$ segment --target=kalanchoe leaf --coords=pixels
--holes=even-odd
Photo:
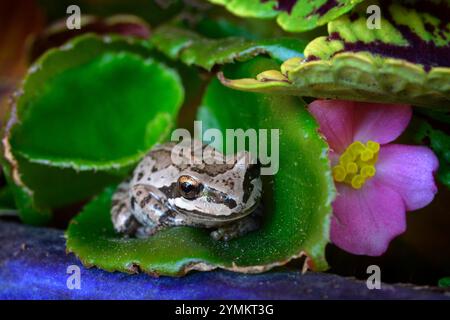
[[[275,70],[261,73],[256,79],[228,80],[224,79],[224,84],[237,89],[261,92],[281,92],[314,97],[321,97],[373,102],[400,103],[443,109],[448,108],[450,99],[450,67],[448,59],[450,53],[449,34],[450,23],[443,19],[450,14],[450,7],[443,2],[438,6],[430,1],[430,7],[423,6],[423,2],[417,3],[417,10],[410,4],[401,5],[397,2],[379,3],[382,12],[381,29],[367,29],[366,2],[351,13],[329,23],[328,28],[329,36],[316,38],[305,47],[305,59],[295,58],[285,61],[281,67],[281,72]],[[277,78],[270,77],[276,74]]]
[[[418,143],[424,143],[430,146],[438,157],[439,159],[439,164],[438,177],[439,181],[449,188],[450,188],[450,136],[442,131],[433,128],[428,122],[422,120],[418,120],[413,124],[415,133],[413,139]]]
[[[137,272],[141,271],[155,275],[183,275],[191,270],[210,270],[217,267],[241,272],[261,272],[286,263],[292,259],[306,254],[308,266],[316,270],[324,270],[327,266],[325,259],[325,246],[328,241],[329,225],[334,189],[327,157],[327,145],[317,131],[317,124],[304,107],[304,103],[296,97],[264,95],[240,92],[223,87],[217,79],[213,79],[206,91],[199,114],[205,129],[213,127],[224,132],[226,128],[279,129],[279,162],[279,172],[274,176],[268,176],[263,186],[265,213],[264,224],[261,229],[227,242],[213,240],[209,235],[210,230],[186,227],[177,227],[164,230],[147,239],[126,238],[114,232],[110,216],[112,190],[108,190],[88,205],[71,223],[67,232],[67,250],[78,256],[86,266],[94,266],[111,271]],[[254,72],[277,64],[268,58],[257,58],[243,64],[226,66],[226,71],[235,76]],[[268,146],[268,152],[276,150]],[[272,141],[268,132],[268,142]]]
[[[297,0],[209,0],[210,2],[224,6],[231,12],[239,16],[245,17],[268,18],[272,18],[276,17],[278,24],[285,30],[291,32],[301,32],[313,29],[337,18],[346,13],[359,3],[365,0],[311,0],[307,1]]]
[[[172,26],[167,25],[156,29],[151,39],[155,47],[173,59],[179,59],[187,65],[197,65],[210,71],[214,65],[230,63],[236,61],[244,61],[261,54],[266,54],[279,61],[283,61],[296,56],[301,56],[305,45],[304,41],[293,38],[283,38],[260,40],[248,40],[241,38],[231,37],[220,39],[207,39],[193,32]]]
[[[48,49],[62,45],[70,39],[85,33],[95,33],[100,35],[111,34],[116,34],[126,36],[131,36],[144,39],[148,39],[150,35],[150,26],[143,20],[137,16],[127,15],[120,15],[112,16],[103,19],[98,17],[87,15],[82,15],[80,29],[75,29],[71,30],[67,28],[65,18],[54,23],[35,38],[32,43],[29,55],[32,62]]]
[[[86,199],[99,192],[107,185],[120,181],[148,149],[165,138],[176,121],[176,116],[183,99],[183,90],[178,74],[164,65],[148,57],[150,53],[148,42],[116,36],[99,37],[91,34],[78,37],[59,48],[48,51],[30,68],[21,88],[14,100],[10,118],[4,131],[3,146],[5,176],[12,188],[17,205],[25,222],[42,223],[51,218],[51,210]]]

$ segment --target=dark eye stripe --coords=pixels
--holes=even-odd
[[[225,205],[230,209],[234,209],[237,205],[236,201],[228,196],[227,194],[213,188],[209,188],[208,193],[208,199],[210,202],[217,203],[221,203]]]

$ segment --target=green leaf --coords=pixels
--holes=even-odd
[[[366,6],[359,6],[350,14],[341,17],[328,24],[329,37],[319,37],[309,43],[305,49],[305,58],[295,58],[285,61],[281,67],[281,71],[273,70],[263,72],[254,79],[229,80],[224,79],[223,83],[232,88],[260,92],[278,92],[320,98],[327,98],[390,103],[403,103],[439,109],[448,109],[450,98],[450,66],[448,58],[450,51],[450,23],[443,19],[450,14],[450,7],[443,2],[438,8],[430,1],[422,1],[416,3],[417,9],[409,5],[389,2],[381,4],[381,12],[390,13],[381,15],[381,29],[368,29],[367,24]]]
[[[67,249],[79,257],[84,264],[112,271],[135,272],[139,270],[155,275],[183,275],[191,270],[210,270],[217,267],[241,272],[261,272],[286,263],[292,259],[306,254],[308,265],[315,270],[326,270],[325,249],[329,235],[329,221],[334,190],[327,153],[327,145],[317,132],[318,125],[305,108],[304,102],[298,98],[285,96],[278,97],[234,91],[221,85],[215,78],[207,88],[199,114],[205,128],[214,127],[223,131],[227,128],[279,129],[279,172],[274,176],[266,176],[263,186],[265,219],[262,228],[237,239],[226,242],[213,240],[206,229],[179,227],[167,229],[147,239],[125,238],[114,232],[110,217],[112,189],[108,190],[88,205],[71,223],[67,232]],[[226,71],[236,76],[276,64],[267,58],[258,58],[243,64],[226,66]]]
[[[153,145],[165,139],[176,120],[178,110],[183,100],[183,90],[179,77],[175,71],[150,58],[150,48],[146,42],[120,37],[85,35],[79,37],[59,48],[48,51],[31,67],[21,89],[21,94],[16,96],[10,118],[4,134],[6,143],[4,150],[5,160],[3,164],[9,183],[13,185],[17,205],[25,222],[38,223],[44,222],[50,218],[52,209],[71,204],[88,198],[102,190],[107,185],[120,181],[128,172]]]
[[[225,6],[227,10],[241,17],[268,18],[272,18],[276,17],[278,24],[285,30],[291,32],[301,32],[313,29],[329,22],[346,13],[359,3],[365,0],[337,0],[333,1],[325,0],[311,0],[307,1],[295,0],[286,1],[278,0],[208,0],[216,4]]]
[[[236,61],[245,61],[257,55],[265,54],[269,55],[280,62],[293,57],[303,56],[303,50],[305,46],[305,42],[301,40],[293,38],[283,38],[256,40],[249,40],[237,37],[231,37],[220,39],[211,39],[205,38],[191,31],[167,25],[157,28],[151,39],[156,48],[160,50],[172,59],[179,59],[186,64],[199,66],[210,71],[214,65],[230,63]]]
[[[59,19],[67,19],[68,16],[66,12],[69,6],[75,4],[79,6],[83,16],[88,15],[92,15],[106,17],[117,14],[130,14],[138,16],[144,19],[153,26],[157,25],[173,17],[181,12],[185,6],[182,0],[169,0],[163,1],[141,0],[79,0],[75,1],[71,0],[38,0],[40,6],[43,10],[48,21],[53,21]]]
[[[435,153],[439,159],[439,164],[438,177],[439,181],[449,188],[450,188],[450,136],[442,131],[434,129],[428,122],[424,121],[416,121],[415,127],[416,127],[413,139],[418,143],[424,143],[428,144]]]
[[[441,278],[438,282],[438,286],[442,288],[446,288],[450,287],[450,277],[443,277],[445,278]]]

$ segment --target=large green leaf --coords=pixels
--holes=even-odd
[[[16,97],[4,135],[4,168],[13,190],[24,221],[34,223],[46,222],[52,209],[83,200],[102,190],[105,186],[122,179],[147,150],[166,137],[175,122],[178,110],[183,100],[183,91],[178,74],[164,65],[150,58],[150,49],[147,42],[118,37],[86,35],[77,38],[61,47],[47,52],[31,67],[20,91]]]
[[[450,23],[447,18],[450,14],[450,8],[447,1],[406,1],[386,2],[370,1],[380,6],[381,12],[380,29],[367,27],[366,2],[348,14],[328,23],[329,37],[320,37],[309,43],[305,49],[305,58],[295,58],[285,61],[281,67],[281,71],[273,70],[263,72],[254,79],[224,80],[224,84],[236,89],[260,92],[278,92],[305,96],[375,102],[396,103],[404,103],[447,110],[450,105],[450,65],[448,57],[450,53]]]
[[[283,38],[256,40],[249,40],[237,37],[229,37],[221,39],[211,39],[205,38],[194,32],[169,25],[165,25],[155,30],[151,40],[155,47],[160,50],[172,59],[179,59],[187,65],[195,65],[211,70],[214,65],[230,63],[236,61],[244,61],[261,54],[266,54],[279,61],[283,61],[289,58],[303,56],[303,51],[306,43],[300,39],[290,38]]]
[[[226,242],[213,240],[206,229],[178,227],[165,230],[147,239],[125,238],[114,232],[110,217],[112,189],[108,190],[88,205],[71,223],[67,232],[67,249],[79,257],[86,265],[99,267],[106,270],[135,272],[139,270],[156,275],[182,275],[191,270],[209,270],[217,267],[242,272],[261,272],[306,254],[308,265],[315,270],[326,270],[325,249],[329,235],[329,218],[334,191],[327,154],[327,145],[317,132],[318,125],[305,108],[304,102],[296,97],[272,96],[234,91],[223,86],[215,78],[207,88],[199,114],[205,128],[214,127],[222,131],[228,128],[280,129],[279,150],[279,172],[274,176],[266,176],[263,187],[265,220],[262,228],[237,239]],[[254,72],[275,64],[271,59],[259,58],[240,65],[229,65],[226,69],[230,75],[237,76]]]
[[[357,4],[365,0],[336,0],[332,1],[326,0],[308,0],[310,1],[297,0],[209,0],[210,2],[224,6],[231,12],[242,17],[271,18],[276,17],[278,23],[284,30],[292,32],[303,32],[317,27],[323,25],[349,11]]]

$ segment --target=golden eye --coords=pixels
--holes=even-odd
[[[187,199],[193,199],[197,197],[202,190],[203,189],[203,185],[196,180],[196,179],[190,176],[186,175],[183,175],[178,178],[178,188],[182,196]]]

